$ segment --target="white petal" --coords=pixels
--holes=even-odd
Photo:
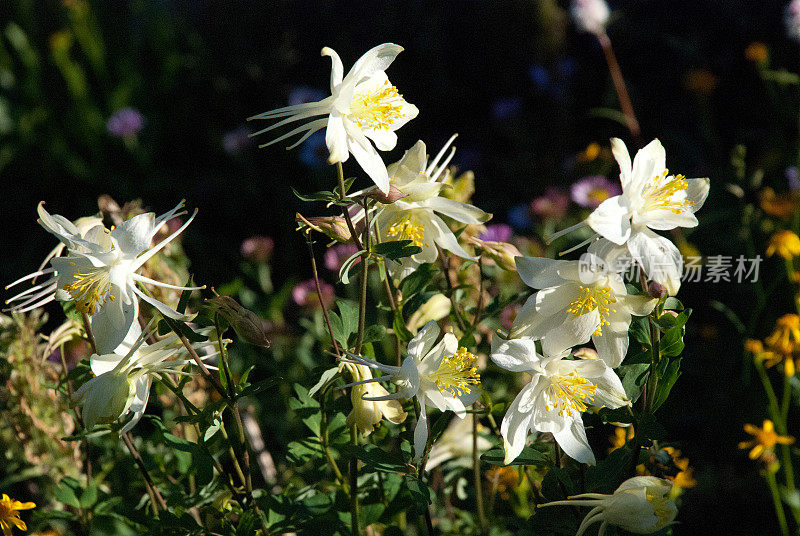
[[[434,214],[431,214],[429,223],[435,229],[435,242],[442,248],[462,258],[472,260],[477,260],[477,257],[472,256],[463,249],[456,238],[454,234],[440,218]]]
[[[533,339],[527,337],[523,338],[504,340],[497,336],[492,339],[492,348],[491,359],[500,367],[513,372],[519,372],[532,370],[534,366],[540,361]]]
[[[501,424],[501,434],[503,438],[505,454],[504,463],[507,464],[517,458],[524,448],[526,443],[532,417],[532,413],[525,411],[520,411],[520,401],[529,397],[530,395],[529,391],[533,388],[533,384],[527,384],[517,396],[507,410],[505,415]]]
[[[563,322],[554,329],[550,330],[542,339],[542,349],[545,354],[552,355],[559,354],[570,348],[588,341],[599,325],[600,319],[599,314],[596,309],[577,317],[571,313],[567,313]]]
[[[633,233],[628,243],[628,247],[632,256],[643,268],[649,278],[665,286],[670,295],[675,295],[680,287],[683,262],[682,256],[676,246],[666,238],[658,235],[646,227]]]
[[[131,430],[140,420],[144,413],[148,402],[151,384],[151,377],[145,373],[136,383],[136,390],[132,401],[127,411],[133,413],[132,417],[121,430],[119,434],[124,434]]]
[[[326,142],[329,152],[329,163],[345,162],[349,156],[347,134],[343,123],[343,119],[340,113],[334,109],[329,115],[326,133]]]
[[[429,199],[427,205],[435,211],[462,223],[475,225],[489,221],[492,215],[472,205],[442,197],[434,197]]]
[[[440,329],[438,325],[435,321],[429,321],[420,329],[416,335],[408,344],[407,352],[408,356],[413,357],[418,363],[429,353],[434,346],[440,333]]]
[[[91,318],[91,324],[97,348],[98,354],[105,354],[114,352],[128,337],[136,323],[138,328],[138,302],[135,298],[126,304],[124,300],[118,297],[115,301],[107,301]]]
[[[381,151],[388,151],[393,149],[397,144],[398,139],[396,133],[390,130],[374,129],[364,129],[363,132],[365,136],[373,141],[377,149]]]
[[[596,459],[589,445],[584,426],[582,421],[579,417],[570,421],[569,426],[565,426],[561,431],[553,433],[554,438],[568,456],[581,463],[592,465],[596,464]]]
[[[611,138],[611,146],[612,152],[620,167],[620,178],[623,191],[628,191],[630,184],[632,173],[632,168],[630,156],[625,144],[620,138]]]
[[[356,62],[347,76],[347,78],[352,78],[356,84],[372,76],[378,72],[385,71],[391,64],[399,53],[403,51],[403,47],[392,43],[384,43],[373,48],[368,51]]]
[[[629,207],[625,196],[616,196],[603,201],[590,215],[585,222],[596,232],[605,238],[619,245],[624,244],[630,235],[630,222]]]
[[[428,437],[428,431],[426,407],[424,398],[420,398],[420,412],[414,432],[414,439],[415,459],[421,459],[424,452]]]
[[[401,159],[388,167],[388,174],[390,175],[392,184],[401,189],[407,184],[418,179],[421,173],[425,172],[425,166],[427,158],[425,143],[419,140],[414,146],[406,151]]]
[[[338,54],[332,49],[328,47],[324,47],[321,52],[321,56],[328,56],[332,59],[330,82],[331,93],[333,93],[337,87],[342,83],[343,77],[343,64]]]
[[[611,313],[609,320],[611,325],[602,327],[602,332],[600,336],[592,334],[592,340],[595,346],[599,359],[606,363],[609,367],[616,368],[622,363],[627,352],[629,344],[628,328],[631,320],[630,314],[622,308],[618,307],[615,312]]]
[[[710,180],[707,178],[697,178],[693,179],[687,179],[687,185],[686,196],[688,200],[692,202],[692,211],[695,212],[703,206],[710,190]]]
[[[151,212],[137,215],[123,222],[111,231],[111,236],[115,239],[121,250],[122,254],[128,257],[136,257],[142,252],[150,247],[150,243],[154,233],[155,214]]]
[[[639,195],[645,184],[651,179],[656,176],[661,175],[666,168],[666,157],[664,148],[658,139],[655,139],[646,146],[638,151],[634,158],[632,170],[632,178],[630,186],[630,195]]]
[[[652,299],[644,295],[626,295],[617,297],[618,303],[621,306],[631,314],[637,316],[646,316],[650,314],[657,303],[658,299]]]
[[[161,302],[149,296],[140,290],[135,286],[131,286],[130,289],[141,299],[154,307],[163,315],[176,320],[187,321],[192,319],[194,315],[189,315],[180,313]]]
[[[389,192],[389,177],[384,162],[366,137],[359,131],[357,127],[346,120],[345,125],[347,132],[348,149],[365,172],[375,183],[378,188],[385,194]]]
[[[518,273],[525,284],[533,288],[540,289],[548,287],[553,287],[561,284],[565,281],[559,274],[558,270],[564,267],[572,261],[556,260],[539,257],[515,257]]]

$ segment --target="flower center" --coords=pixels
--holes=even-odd
[[[460,347],[455,355],[443,357],[437,370],[428,378],[435,383],[441,392],[448,390],[455,396],[460,396],[471,392],[469,385],[476,385],[480,384],[480,377],[475,366],[476,360],[475,356],[469,352],[464,347]]]
[[[72,276],[76,280],[65,286],[63,289],[69,292],[79,312],[91,315],[108,300],[114,301],[115,297],[111,294],[110,271],[108,267],[100,267],[84,272],[73,272]]]
[[[616,299],[612,294],[612,289],[609,287],[589,287],[579,286],[579,296],[573,301],[570,304],[566,311],[578,317],[597,309],[600,317],[600,322],[594,334],[598,336],[602,335],[602,327],[610,324],[607,317],[616,310],[610,307],[611,303],[616,303]]]
[[[609,194],[608,190],[602,189],[594,189],[589,192],[587,197],[592,201],[598,205],[604,201],[609,198]]]
[[[0,521],[5,521],[11,518],[13,512],[10,501],[0,500]]]
[[[559,416],[563,417],[565,413],[570,416],[576,411],[579,413],[585,411],[588,407],[586,402],[592,402],[597,386],[591,383],[574,370],[566,375],[562,374],[555,376],[551,384],[551,391],[553,402],[553,406],[546,405],[545,410],[558,409]]]
[[[418,223],[413,216],[409,215],[396,221],[387,231],[387,236],[391,238],[395,238],[399,240],[410,240],[412,244],[421,248],[428,245],[424,241],[424,226]]]
[[[668,176],[668,170],[665,169],[662,174],[652,178],[645,187],[641,195],[645,200],[645,206],[647,210],[663,209],[678,214],[691,209],[693,202],[687,199],[679,200],[673,199],[673,196],[680,191],[686,191],[688,184],[683,175]]]
[[[646,494],[646,500],[651,504],[654,509],[654,513],[658,517],[658,521],[650,529],[654,531],[662,528],[668,524],[672,517],[672,509],[669,508],[670,502],[666,495],[660,494],[658,495],[648,492]]]
[[[403,99],[395,87],[390,85],[386,80],[383,85],[376,88],[371,91],[356,94],[351,105],[350,119],[361,129],[389,130],[391,126],[399,119],[403,117],[402,109]]]

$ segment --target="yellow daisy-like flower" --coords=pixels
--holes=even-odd
[[[800,349],[800,316],[791,313],[784,315],[777,320],[773,332],[765,340],[766,345],[769,350],[776,352],[785,356],[789,356]]]
[[[632,439],[635,433],[634,428],[631,424],[629,427],[616,426],[614,430],[614,435],[608,437],[611,446],[608,450],[608,454],[620,448],[624,447],[628,440]]]
[[[19,530],[26,530],[27,526],[20,518],[18,511],[32,509],[36,507],[35,503],[31,502],[27,502],[23,503],[12,499],[7,495],[3,494],[0,500],[0,526],[4,536],[12,536],[12,526],[16,526]]]
[[[773,422],[767,419],[763,421],[762,428],[756,426],[748,423],[744,425],[744,431],[753,436],[752,440],[740,442],[738,446],[741,449],[751,449],[749,453],[749,458],[755,460],[772,453],[776,444],[787,445],[795,443],[795,438],[790,436],[780,436],[775,431]]]
[[[770,257],[777,253],[778,255],[787,260],[791,260],[795,257],[800,256],[800,237],[792,231],[784,230],[775,233],[770,238],[768,247],[765,254]]]

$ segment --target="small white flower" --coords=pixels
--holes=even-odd
[[[610,14],[608,6],[604,0],[573,0],[571,6],[570,11],[573,19],[577,27],[582,31],[600,35],[604,33]]]
[[[66,218],[48,213],[40,203],[38,210],[40,216],[39,223],[67,247],[67,255],[51,258],[51,268],[39,271],[22,278],[13,284],[42,275],[49,274],[51,278],[12,298],[9,302],[25,297],[25,301],[11,309],[18,312],[41,306],[55,299],[62,301],[74,301],[78,312],[89,314],[99,353],[113,352],[125,339],[138,319],[138,300],[141,299],[150,304],[165,316],[185,320],[189,318],[149,296],[137,287],[137,282],[178,290],[192,290],[204,287],[180,287],[153,280],[136,273],[144,264],[184,230],[194,219],[196,212],[177,230],[154,246],[150,247],[153,237],[168,220],[178,215],[184,205],[182,201],[169,212],[157,217],[151,212],[135,216],[108,231],[101,223],[83,233]]]
[[[592,508],[581,524],[575,536],[582,536],[591,525],[597,522],[602,522],[597,536],[604,536],[608,525],[615,525],[626,531],[636,534],[650,534],[672,524],[677,514],[677,508],[668,495],[673,486],[670,481],[650,476],[640,476],[631,478],[622,483],[612,494],[587,493],[573,496],[566,500],[552,502],[540,505],[541,507],[562,505],[569,506],[588,506]]]
[[[186,349],[174,333],[150,346],[144,341],[153,333],[146,329],[143,334],[137,322],[127,338],[115,352],[100,355],[94,354],[89,358],[94,377],[83,384],[73,395],[75,401],[83,404],[83,418],[86,428],[90,429],[97,424],[112,423],[131,414],[131,418],[119,433],[124,434],[137,424],[146,409],[152,380],[165,373],[176,374],[187,374],[181,370],[188,363],[193,363]],[[218,353],[205,353],[206,349],[214,346],[214,340],[192,344],[204,360],[215,357]],[[204,335],[211,333],[211,327],[200,331]]]
[[[627,352],[629,341],[628,331],[632,315],[645,316],[653,310],[658,300],[643,295],[628,295],[623,279],[614,269],[621,251],[608,241],[602,239],[595,242],[579,261],[571,261],[532,257],[517,257],[517,271],[526,284],[540,290],[528,299],[514,320],[511,337],[527,336],[542,341],[542,349],[546,354],[557,355],[572,347],[592,340],[600,358],[611,368],[621,364]]]
[[[372,382],[389,381],[398,388],[395,393],[377,397],[361,397],[365,400],[375,401],[417,398],[420,408],[420,413],[414,433],[414,445],[416,459],[422,458],[428,437],[427,406],[432,406],[442,411],[450,410],[463,419],[466,415],[466,408],[480,398],[480,379],[475,362],[475,357],[464,348],[459,348],[457,338],[451,333],[446,333],[440,342],[436,343],[440,333],[438,325],[432,321],[427,323],[408,344],[408,354],[401,367],[384,365],[360,356],[349,354],[352,360],[342,359],[346,363],[362,364],[380,371],[387,375],[348,384],[343,387],[357,386]]]
[[[495,337],[492,342],[492,360],[499,366],[513,372],[528,372],[533,378],[520,392],[509,407],[501,425],[501,432],[504,442],[506,465],[517,458],[524,448],[530,431],[550,432],[567,455],[581,463],[594,464],[595,458],[587,439],[581,415],[590,405],[614,409],[628,404],[620,378],[602,361],[597,359],[577,360],[564,359],[570,351],[552,356],[541,356],[537,354],[534,339],[524,338],[505,340]]]
[[[322,48],[322,55],[332,57],[332,68],[330,81],[331,95],[320,101],[289,106],[260,114],[249,118],[270,120],[286,118],[252,135],[258,135],[293,122],[320,116],[328,117],[315,119],[261,146],[264,147],[298,134],[305,133],[290,149],[298,145],[316,131],[326,128],[326,138],[330,163],[345,162],[351,153],[384,194],[389,191],[389,180],[384,163],[370,141],[381,151],[393,150],[397,142],[396,130],[418,115],[418,109],[404,100],[395,87],[390,84],[385,71],[404,48],[395,44],[385,43],[368,51],[356,62],[347,75],[343,77],[343,65],[337,53],[328,47]]]
[[[421,264],[434,262],[438,256],[437,246],[465,259],[477,259],[461,247],[455,235],[439,215],[443,215],[461,223],[475,225],[487,222],[493,216],[472,205],[440,196],[447,174],[447,167],[454,154],[455,149],[442,161],[455,136],[453,136],[429,164],[425,144],[420,140],[396,163],[387,167],[391,186],[396,187],[404,196],[393,203],[377,205],[373,223],[375,229],[382,241],[401,240],[410,240],[423,250],[400,263],[393,263],[389,266],[396,278],[402,278]]]
[[[649,278],[665,286],[670,295],[674,295],[680,287],[680,278],[682,267],[682,258],[676,246],[666,238],[657,234],[652,230],[669,230],[679,227],[691,228],[699,225],[694,213],[701,208],[709,192],[710,182],[708,178],[687,179],[681,175],[670,175],[665,166],[665,150],[657,138],[637,152],[632,164],[625,143],[614,137],[611,141],[613,153],[620,167],[622,194],[608,199],[599,205],[585,221],[553,235],[552,240],[584,225],[588,225],[599,235],[618,245],[626,245],[633,259],[642,267]]]

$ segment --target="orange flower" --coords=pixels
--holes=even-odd
[[[796,196],[788,194],[777,195],[771,188],[764,188],[760,193],[760,206],[766,213],[784,220],[789,220],[798,207],[798,200]]]
[[[27,502],[23,503],[12,499],[7,495],[3,494],[0,500],[0,526],[4,536],[12,536],[12,526],[16,526],[19,530],[26,530],[27,526],[20,518],[19,511],[35,508],[37,506],[32,502]]]
[[[744,425],[744,431],[753,436],[752,440],[740,442],[738,446],[741,449],[751,449],[749,453],[749,458],[755,460],[766,456],[772,453],[776,444],[789,445],[794,443],[795,438],[790,436],[780,436],[775,431],[773,422],[767,419],[763,421],[762,428],[756,426],[748,423]]]
[[[771,350],[785,356],[790,356],[800,348],[800,317],[796,314],[790,313],[782,316],[777,320],[773,332],[765,340],[767,347]]]
[[[767,46],[763,43],[759,42],[753,42],[748,45],[745,50],[745,56],[747,60],[756,63],[763,63],[767,61],[768,57],[768,50]]]

